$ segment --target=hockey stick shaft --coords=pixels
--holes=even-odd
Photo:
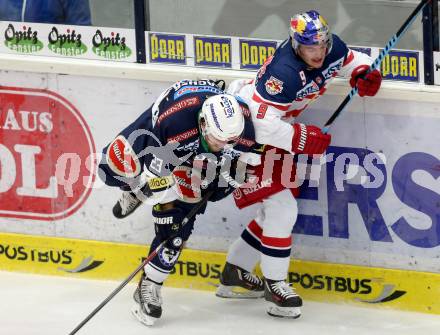
[[[378,68],[383,59],[387,56],[390,51],[397,43],[403,35],[408,29],[414,21],[415,19],[427,4],[431,2],[431,0],[422,0],[406,20],[400,28],[395,35],[393,35],[379,55],[375,60],[370,67],[369,72],[370,72]],[[342,112],[346,106],[352,99],[356,95],[358,91],[357,87],[355,85],[336,110],[325,124],[323,128],[323,133],[327,133],[335,120]]]
[[[111,292],[109,296],[105,299],[80,323],[78,325],[69,335],[74,335],[93,317],[131,281],[158,253],[163,246],[169,241],[178,235],[174,234],[167,239],[161,242],[148,256],[118,287]],[[182,227],[187,224],[208,201],[214,191],[210,191],[204,196],[200,202],[195,205],[182,221],[181,225]]]

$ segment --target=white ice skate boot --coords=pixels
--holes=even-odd
[[[296,319],[296,318],[300,317],[301,313],[300,307],[302,306],[302,299],[289,284],[284,281],[276,281],[268,279],[265,279],[265,294],[264,292],[265,299],[269,304],[267,311],[268,314],[275,317],[290,318]]]
[[[224,298],[262,298],[264,294],[264,284],[262,279],[255,275],[235,265],[226,262],[225,266],[220,276],[220,284],[216,292],[216,296]]]
[[[162,284],[158,284],[150,280],[143,275],[134,293],[133,297],[136,303],[132,310],[133,315],[142,323],[147,326],[151,326],[161,317],[162,311],[161,304],[162,306],[162,301],[161,292]]]

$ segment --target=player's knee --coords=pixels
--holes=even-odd
[[[290,234],[297,219],[298,213],[297,200],[291,195],[290,190],[285,190],[270,197],[264,201],[264,229],[265,235],[269,232],[273,232],[272,236],[281,235],[286,235]]]
[[[264,205],[266,213],[271,212],[272,215],[276,215],[280,216],[281,213],[285,214],[290,217],[296,218],[298,211],[297,202],[291,193],[290,189],[286,189],[267,198],[269,199],[264,200]]]

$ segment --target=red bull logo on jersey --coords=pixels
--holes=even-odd
[[[284,82],[272,76],[266,81],[265,86],[266,90],[268,94],[272,95],[276,95],[282,92]]]

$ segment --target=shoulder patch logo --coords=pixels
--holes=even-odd
[[[108,147],[106,159],[109,166],[112,171],[118,175],[123,177],[132,178],[136,176],[141,172],[141,168],[139,160],[136,154],[127,140],[123,135],[119,135]]]
[[[281,93],[283,89],[283,85],[284,83],[280,80],[272,76],[265,82],[265,84],[266,92],[270,95],[275,95]]]

